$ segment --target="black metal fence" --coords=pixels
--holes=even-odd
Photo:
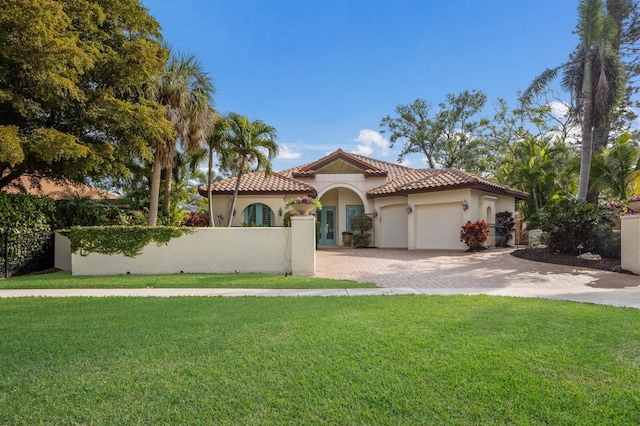
[[[54,233],[49,231],[11,230],[0,232],[0,269],[1,277],[8,278],[14,275],[25,274],[52,268],[54,265]]]

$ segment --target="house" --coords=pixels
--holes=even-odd
[[[350,217],[365,214],[373,218],[372,245],[383,248],[432,249],[465,249],[459,238],[461,226],[468,221],[484,220],[491,224],[495,222],[495,213],[505,211],[515,212],[515,200],[526,198],[527,194],[496,182],[455,169],[415,169],[346,152],[340,149],[312,163],[273,173],[268,177],[261,171],[243,175],[231,226],[239,226],[243,223],[253,223],[265,226],[282,226],[286,202],[294,197],[307,195],[318,198],[324,207],[316,216],[320,222],[320,246],[342,246],[341,233],[350,230]],[[211,191],[215,215],[222,215],[221,223],[226,224],[232,196],[237,181],[235,177],[211,184]],[[202,197],[207,195],[206,185],[198,189]]]
[[[77,196],[86,197],[97,200],[102,199],[107,199],[111,200],[119,198],[117,196],[86,184],[79,183],[63,180],[55,180],[47,177],[43,177],[36,174],[24,174],[14,180],[2,190],[8,193],[22,193],[36,196],[53,198],[55,200],[70,199]]]

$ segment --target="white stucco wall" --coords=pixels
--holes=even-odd
[[[140,255],[134,258],[117,255],[106,255],[94,253],[84,256],[77,254],[71,254],[71,267],[73,275],[157,274],[188,273],[232,273],[236,271],[243,273],[292,273],[296,275],[315,275],[315,229],[313,217],[309,217],[298,223],[297,232],[293,232],[291,228],[195,228],[194,233],[170,240],[169,244],[158,246],[154,243],[149,244]],[[295,245],[296,251],[292,254],[292,249]]]
[[[621,267],[636,274],[640,274],[640,215],[627,215],[621,217]]]
[[[71,252],[71,244],[69,238],[57,232],[56,231],[54,239],[54,267],[58,269],[67,271],[72,269]]]

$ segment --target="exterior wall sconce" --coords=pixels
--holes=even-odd
[[[469,204],[467,200],[466,199],[462,201],[462,207],[464,211],[468,210],[469,206]]]
[[[378,217],[378,213],[377,210],[374,210],[373,215],[374,218]]]
[[[411,214],[413,210],[412,206],[411,205],[407,205],[406,210],[408,214]]]
[[[278,209],[278,213],[280,217],[283,215],[283,209],[281,207]]]

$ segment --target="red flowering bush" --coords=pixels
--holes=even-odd
[[[192,212],[183,218],[180,224],[180,226],[200,227],[204,227],[208,226],[208,219],[206,215],[201,213]]]
[[[489,234],[489,228],[487,224],[483,219],[479,221],[473,222],[468,221],[466,225],[462,226],[460,234],[460,241],[462,241],[472,250],[476,249],[481,248],[483,244],[486,240]]]

